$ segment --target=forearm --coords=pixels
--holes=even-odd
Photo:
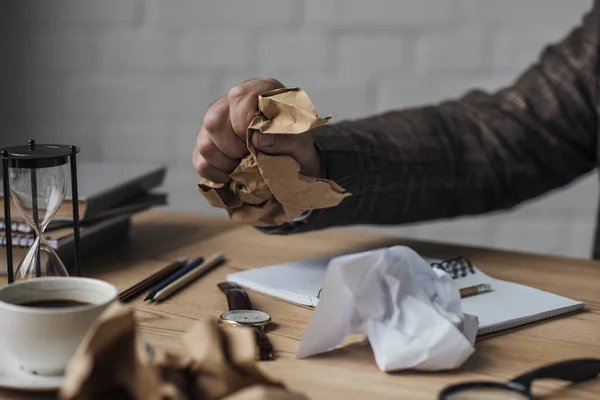
[[[556,107],[553,113],[563,113],[564,118],[553,118],[551,131],[533,116],[542,110],[522,112],[508,97],[518,95],[516,86],[503,93],[492,96],[474,93],[460,100],[439,105],[389,113],[360,121],[339,124],[330,132],[322,131],[317,140],[328,170],[328,178],[336,181],[353,194],[354,199],[348,198],[337,209],[323,210],[318,214],[318,224],[397,224],[477,214],[509,208],[569,183],[596,166],[595,121],[585,113],[568,117],[569,111]],[[568,136],[557,138],[557,129],[564,129]],[[530,108],[536,106],[528,99]],[[545,99],[543,107],[549,107]]]

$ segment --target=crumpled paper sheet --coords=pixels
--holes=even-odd
[[[301,216],[305,211],[336,206],[350,194],[333,181],[302,175],[300,165],[289,155],[270,155],[257,151],[252,144],[251,137],[253,131],[259,131],[264,134],[301,134],[324,124],[330,119],[331,115],[320,118],[306,92],[299,88],[280,88],[259,95],[258,104],[259,111],[249,126],[247,133],[247,146],[250,154],[246,156],[230,175],[231,181],[225,185],[203,180],[197,187],[212,206],[226,209],[231,219],[240,223],[260,227],[277,226]]]
[[[451,276],[444,271],[433,267],[410,248],[403,246],[391,247],[332,258],[329,264],[318,304],[312,315],[297,353],[298,359],[325,352],[338,346],[348,334],[363,334],[370,344],[378,367],[383,371],[410,369],[431,371],[453,369],[463,364],[475,350],[473,346],[478,328],[478,317],[462,313],[459,290]]]
[[[206,321],[198,323],[182,336],[186,351],[183,355],[167,352],[155,352],[151,357],[137,331],[133,310],[117,302],[105,311],[90,330],[67,367],[64,382],[58,394],[59,400],[201,400],[223,399],[230,400],[259,400],[270,399],[293,400],[307,400],[300,394],[290,392],[281,384],[270,379],[261,373],[255,361],[256,344],[254,335],[250,328],[230,328]]]

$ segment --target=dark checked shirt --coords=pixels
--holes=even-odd
[[[352,194],[336,207],[312,211],[306,218],[263,231],[276,234],[288,234],[339,226],[359,224],[396,225],[420,221],[429,221],[505,210],[564,186],[599,166],[598,136],[599,80],[600,0],[597,0],[578,26],[564,36],[560,42],[552,43],[542,50],[537,61],[507,86],[493,93],[471,90],[459,98],[447,100],[437,104],[393,111],[361,119],[325,125],[313,131],[316,145],[324,163],[326,177],[337,182]],[[593,257],[600,258],[600,234],[596,233]]]

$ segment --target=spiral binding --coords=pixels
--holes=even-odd
[[[471,262],[468,258],[463,256],[452,258],[438,262],[435,262],[431,264],[432,267],[440,269],[446,272],[451,275],[453,279],[457,279],[459,277],[466,277],[470,273],[475,273],[475,270]]]
[[[435,262],[431,263],[431,267],[440,269],[446,272],[451,275],[453,279],[457,279],[460,274],[460,277],[466,277],[469,273],[473,274],[477,273],[476,272],[473,265],[470,260],[466,257],[462,256],[457,257],[444,260],[439,262]],[[321,286],[316,297],[319,298],[323,289]]]

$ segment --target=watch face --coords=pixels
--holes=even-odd
[[[241,324],[250,325],[263,325],[268,323],[271,319],[269,315],[263,312],[255,310],[234,310],[225,312],[221,315],[221,319],[236,322]]]

